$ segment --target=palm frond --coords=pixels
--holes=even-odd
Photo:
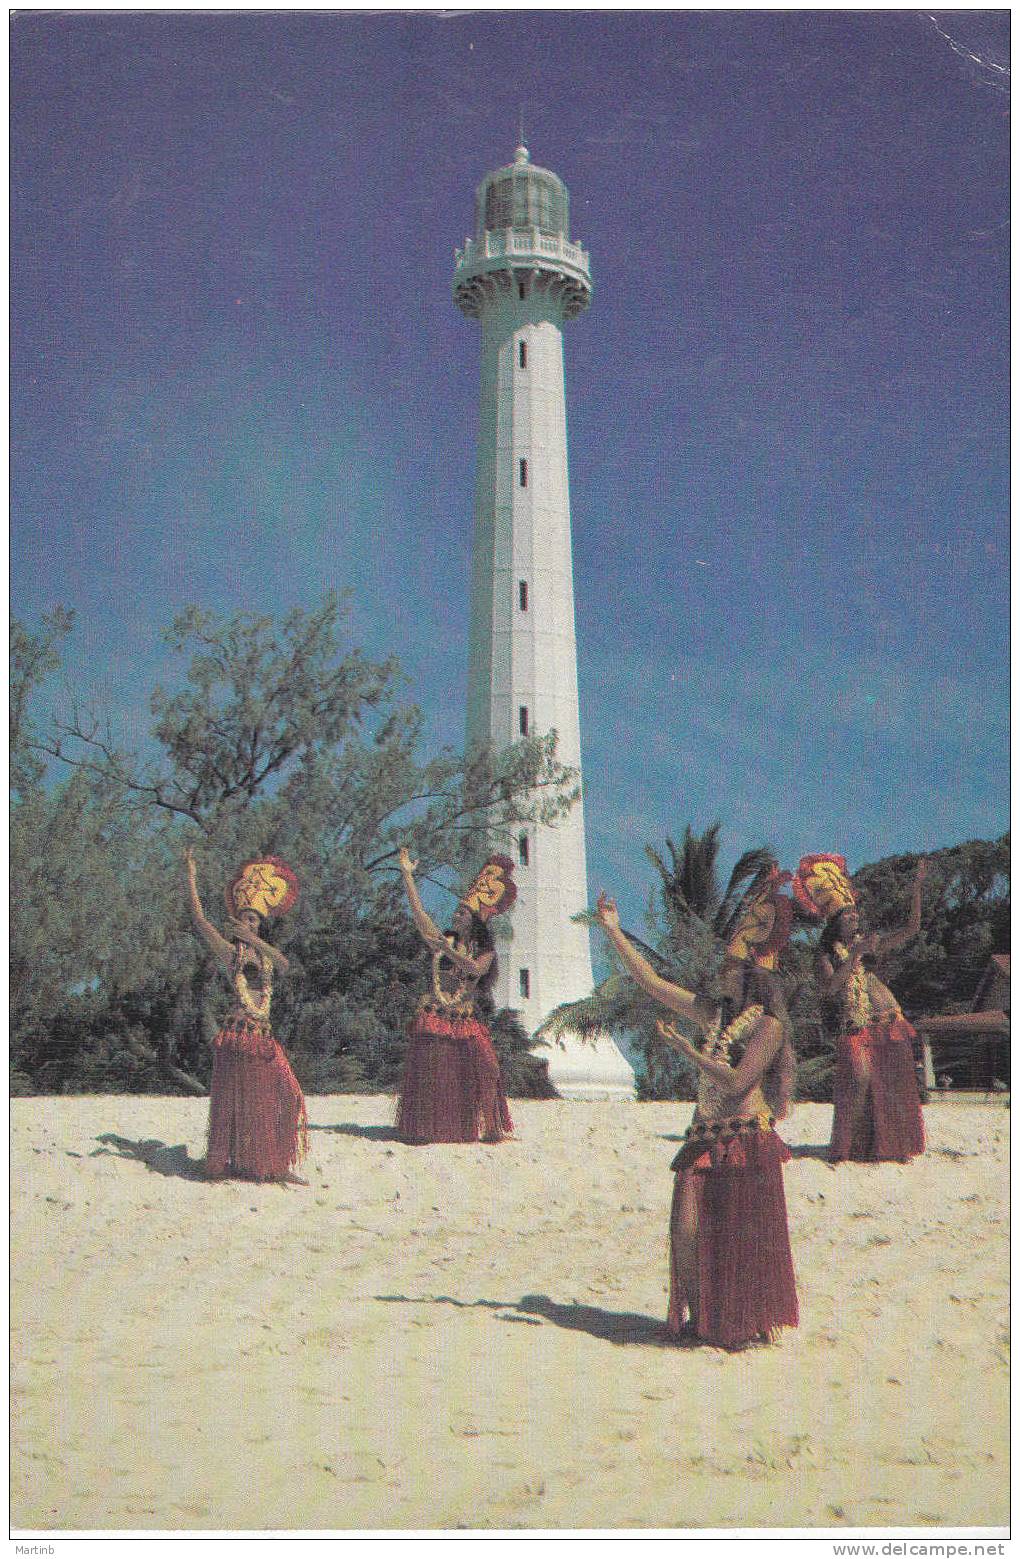
[[[614,972],[589,995],[572,1002],[562,1003],[547,1015],[536,1031],[536,1035],[554,1040],[567,1034],[575,1035],[584,1042],[591,1043],[600,1035],[618,1026],[617,1013],[623,1003],[620,999],[629,997],[628,982],[622,974]]]
[[[734,867],[716,914],[714,929],[721,940],[728,941],[747,899],[754,894],[772,871],[778,867],[778,859],[769,847],[757,847],[743,853]]]
[[[666,840],[674,864],[674,882],[682,893],[688,908],[706,922],[710,921],[719,903],[719,889],[717,867],[721,821],[716,821],[701,835],[695,835],[689,824],[685,828],[681,849],[677,851],[671,839]]]

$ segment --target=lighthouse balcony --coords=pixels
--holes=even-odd
[[[465,314],[478,318],[485,298],[493,288],[509,288],[515,273],[530,272],[555,287],[564,317],[573,318],[588,306],[592,288],[588,254],[583,248],[558,235],[533,228],[486,231],[480,239],[466,239],[464,248],[456,250],[453,289],[456,302]]]
[[[547,233],[538,228],[522,229],[517,228],[494,231],[486,231],[480,239],[466,238],[464,249],[455,251],[457,270],[490,259],[500,259],[510,256],[527,258],[533,256],[564,262],[586,276],[590,275],[589,256],[581,246],[573,243],[558,234]]]

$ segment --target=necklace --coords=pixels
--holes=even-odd
[[[758,1003],[746,1008],[724,1029],[720,1033],[721,1013],[708,1033],[703,1046],[703,1052],[715,1059],[725,1061],[728,1065],[733,1047],[746,1039],[764,1013],[763,1007]]]
[[[267,1019],[270,1011],[272,994],[272,961],[257,949],[253,950],[260,969],[261,981],[261,988],[257,993],[253,991],[246,977],[243,951],[239,949],[233,979],[234,988],[241,1006],[252,1019],[262,1023]]]
[[[872,1016],[872,1007],[865,969],[859,966],[851,972],[846,984],[844,1001],[847,1019],[854,1031],[868,1026]],[[832,949],[842,963],[850,957],[849,948],[841,942],[836,942]]]
[[[721,1009],[711,1029],[707,1032],[702,1051],[708,1057],[729,1064],[732,1052],[737,1047],[743,1050],[746,1041],[765,1012],[761,1005],[755,1004],[746,1008],[723,1029],[721,1025],[722,1015]],[[724,1114],[726,1103],[732,1095],[726,1087],[699,1069],[698,1088],[698,1113],[703,1117],[712,1118]]]

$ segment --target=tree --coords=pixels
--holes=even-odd
[[[881,975],[895,990],[908,1015],[917,1016],[968,1010],[991,954],[1009,950],[1010,918],[1010,841],[1008,833],[993,841],[972,840],[928,855],[928,874],[923,891],[920,935],[887,958]],[[918,855],[892,856],[861,868],[852,878],[866,925],[882,931],[902,923],[906,918]]]
[[[971,841],[929,854],[920,935],[886,959],[880,972],[911,1017],[968,1010],[990,955],[1008,950],[1010,922],[1009,835],[993,841]],[[689,989],[706,989],[745,898],[774,859],[767,850],[748,850],[737,864],[724,892],[718,874],[718,823],[699,836],[688,827],[679,850],[668,838],[664,855],[649,845],[647,852],[660,880],[649,906],[649,939],[627,933],[662,976]],[[658,1012],[611,955],[612,972],[587,999],[561,1007],[548,1018],[542,1032],[553,1035],[570,1029],[588,1038],[603,1030],[630,1033],[645,1061],[638,1091],[645,1098],[692,1097],[694,1078],[684,1059],[660,1044],[654,1027]],[[783,956],[783,975],[798,1057],[797,1096],[831,1101],[834,1066],[833,1039],[824,1026],[814,976],[814,960],[820,928],[798,928]],[[900,855],[863,866],[852,876],[865,925],[874,930],[890,930],[906,921],[918,855]]]
[[[1010,930],[1009,835],[993,841],[972,841],[929,853],[919,935],[884,959],[878,973],[901,1003],[908,1018],[965,1011],[971,1007],[978,984],[992,953],[1008,951]],[[786,967],[798,1057],[798,1095],[803,1098],[831,1101],[834,1069],[833,1041],[824,1024],[812,975],[819,930],[792,943]],[[876,931],[892,930],[906,922],[919,855],[905,853],[859,867],[852,880],[865,928]]]
[[[119,1073],[124,1077],[161,1070],[154,1051],[145,1058],[122,1045],[93,1040],[93,1028],[115,983],[124,980],[127,968],[140,969],[136,909],[144,902],[149,843],[135,832],[130,811],[115,788],[80,774],[46,788],[35,707],[42,689],[61,664],[57,646],[73,625],[73,613],[60,609],[43,618],[42,633],[33,634],[15,620],[11,629],[11,660],[10,985],[12,1087],[16,1093],[38,1085],[59,1088],[91,1046],[101,1052],[102,1065],[89,1068],[90,1082]]]
[[[148,756],[122,750],[107,719],[80,707],[43,737],[30,731],[26,751],[64,764],[73,774],[66,797],[115,809],[119,834],[135,853],[107,852],[103,901],[124,907],[105,933],[105,958],[89,957],[85,979],[106,1032],[95,1043],[124,1056],[127,1036],[145,1032],[162,1076],[195,1089],[208,1077],[208,1043],[222,999],[218,972],[192,937],[180,896],[180,855],[185,839],[196,841],[206,905],[239,860],[265,852],[285,856],[299,873],[303,895],[279,931],[298,978],[280,985],[276,1009],[317,1076],[335,1085],[389,1086],[394,1078],[413,994],[421,987],[420,951],[400,899],[395,866],[399,845],[407,841],[436,894],[448,889],[496,838],[510,840],[522,821],[555,822],[577,798],[576,774],[555,759],[555,736],[524,740],[503,752],[420,756],[422,720],[417,708],[402,701],[400,672],[393,658],[374,663],[341,642],[343,604],[331,595],[314,611],[293,610],[279,623],[244,612],[225,619],[193,607],[175,618],[166,640],[186,667],[176,690],[156,689],[151,700],[153,747]],[[105,823],[96,817],[97,832],[81,831],[76,856],[84,863],[81,902],[89,911],[88,870],[97,864]],[[43,886],[19,911],[26,946],[42,925]],[[64,871],[72,841],[63,835],[50,841],[50,870]],[[43,1010],[22,1007],[21,1030],[53,1023],[52,1006]],[[62,970],[50,982],[56,1005],[71,999],[75,982]]]
[[[648,914],[651,942],[625,932],[664,978],[686,989],[701,990],[710,987],[746,899],[777,864],[774,854],[763,846],[742,853],[723,889],[717,868],[721,825],[718,821],[699,836],[687,824],[680,850],[669,837],[665,842],[668,859],[650,844],[645,849],[659,876],[657,892],[650,900]],[[685,1057],[662,1043],[655,1024],[664,1013],[628,976],[611,948],[607,949],[612,971],[588,998],[558,1007],[546,1020],[539,1033],[553,1035],[573,1031],[585,1039],[604,1031],[629,1034],[644,1062],[637,1081],[640,1098],[693,1098],[696,1073]],[[576,917],[590,924],[592,915]]]
[[[9,640],[10,678],[9,728],[10,782],[12,797],[15,804],[31,796],[41,784],[45,766],[39,754],[36,721],[32,706],[37,693],[62,663],[58,646],[74,625],[74,613],[58,607],[53,613],[43,615],[41,633],[33,634],[14,618],[11,622]]]

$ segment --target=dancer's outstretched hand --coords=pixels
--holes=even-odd
[[[676,1027],[673,1023],[662,1019],[656,1019],[656,1027],[663,1041],[672,1048],[690,1052],[693,1048],[690,1042]]]
[[[615,901],[607,896],[604,890],[598,896],[596,907],[596,916],[602,926],[619,928],[620,924],[619,915]]]
[[[401,846],[398,852],[398,859],[401,871],[414,875],[418,866],[418,862],[412,860],[406,846]]]
[[[184,849],[183,855],[186,871],[189,879],[194,880],[196,872],[195,858],[193,849],[191,845],[186,845]]]

